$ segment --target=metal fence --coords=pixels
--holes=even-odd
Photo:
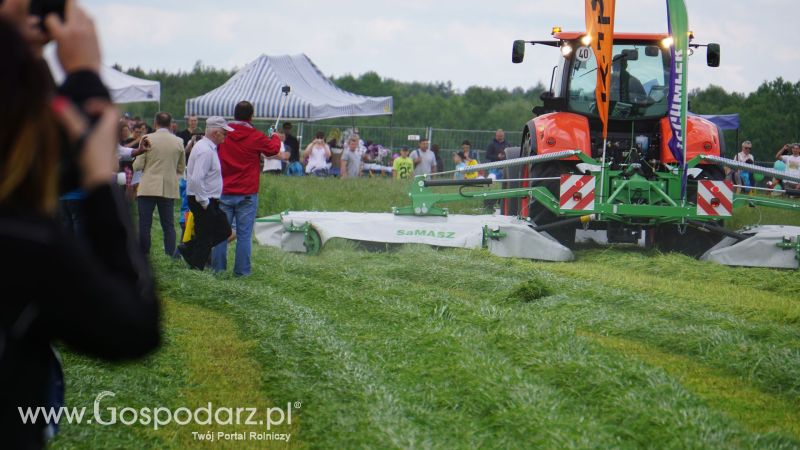
[[[446,170],[454,170],[453,154],[461,150],[462,142],[466,140],[470,142],[472,150],[477,153],[479,162],[485,162],[485,151],[495,137],[496,130],[465,130],[424,127],[364,126],[319,124],[312,122],[293,122],[293,130],[301,145],[301,151],[304,145],[314,139],[317,132],[323,132],[327,142],[335,138],[340,146],[344,145],[348,136],[357,130],[360,137],[365,143],[375,143],[391,149],[391,153],[397,153],[404,145],[412,151],[418,147],[420,138],[427,137],[431,146],[438,145],[440,149],[440,154]],[[506,131],[506,141],[512,146],[517,146],[521,140],[521,131]],[[256,121],[253,126],[265,132],[275,122]],[[185,129],[185,119],[175,120],[179,130]],[[200,127],[205,126],[201,120]],[[389,164],[391,159],[383,162]]]
[[[404,146],[412,150],[418,148],[420,138],[428,138],[431,147],[437,145],[446,170],[452,170],[454,166],[452,155],[461,150],[462,142],[466,140],[470,142],[472,150],[477,152],[479,162],[485,162],[485,150],[495,137],[496,130],[468,130],[446,129],[427,127],[395,127],[377,126],[323,125],[312,123],[304,123],[298,132],[303,134],[302,138],[298,136],[301,141],[307,142],[315,136],[318,131],[324,132],[327,141],[333,136],[339,136],[346,137],[356,129],[361,139],[366,143],[375,143],[391,149],[394,154]],[[521,139],[521,132],[510,132],[506,131],[506,141],[513,145],[518,145]],[[340,144],[346,141],[340,139]]]

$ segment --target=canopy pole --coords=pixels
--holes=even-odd
[[[300,122],[299,132],[298,141],[299,142],[298,147],[302,148],[303,133],[304,127],[304,122]]]
[[[389,115],[390,119],[390,148],[392,152],[394,151],[393,138],[393,114],[391,114]]]

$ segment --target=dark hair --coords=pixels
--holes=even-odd
[[[170,114],[166,112],[158,112],[155,116],[155,122],[158,127],[166,128],[170,127],[172,122],[172,118]]]
[[[292,123],[288,122],[284,122],[282,126],[282,127],[284,130],[288,130],[292,129]]]
[[[405,152],[409,151],[409,148],[407,146],[402,146],[404,147],[401,147],[400,151],[407,151]]]
[[[440,147],[439,144],[433,144],[431,148],[431,150],[435,153],[439,152],[440,151]]]
[[[461,145],[463,146],[464,145],[471,146],[471,144],[469,140],[464,140]]]
[[[246,101],[241,101],[235,106],[234,113],[234,119],[238,121],[246,121],[248,122],[252,120],[254,113],[254,107],[250,102]]]
[[[315,136],[316,139],[324,139],[325,135],[324,132],[320,131],[318,131]]]
[[[57,127],[54,115],[48,105],[48,97],[53,94],[51,78],[45,67],[31,52],[28,44],[15,26],[0,17],[0,40],[4,48],[3,60],[5,65],[0,73],[0,95],[5,105],[0,110],[0,195],[0,205],[36,210],[43,213],[51,213],[55,211],[57,203],[59,157],[60,153]]]
[[[430,139],[424,137],[420,139],[420,142],[428,142],[429,140]]]

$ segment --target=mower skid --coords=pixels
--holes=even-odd
[[[526,224],[507,224],[499,227],[499,231],[505,235],[502,239],[488,239],[488,248],[491,253],[497,256],[559,262],[574,261],[574,255],[570,249],[561,244],[545,232],[537,232]]]
[[[304,212],[286,212],[277,217],[258,219],[255,228],[255,236],[259,243],[291,252],[316,253],[329,239],[338,238],[359,242],[389,244],[423,244],[438,247],[471,248],[486,248],[496,256],[554,261],[570,261],[574,259],[573,253],[548,235],[533,230],[528,222],[510,216],[490,215],[406,216],[386,213]]]
[[[771,268],[796,269],[800,268],[800,242],[800,226],[763,225],[742,230],[738,232],[749,237],[741,241],[731,237],[726,237],[703,255],[700,259],[730,266],[762,267]]]

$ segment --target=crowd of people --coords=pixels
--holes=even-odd
[[[262,165],[263,172],[275,175],[299,176],[304,175],[323,177],[355,178],[367,176],[390,176],[395,179],[406,180],[416,176],[444,172],[445,168],[440,147],[436,144],[431,145],[427,138],[420,138],[418,147],[412,150],[407,146],[402,146],[395,152],[377,143],[363,140],[357,128],[346,130],[344,135],[337,129],[331,130],[327,136],[321,131],[316,132],[313,139],[303,147],[292,133],[292,123],[285,122],[282,129],[283,144],[280,153],[289,153],[289,158],[277,156],[263,158]],[[455,170],[479,164],[478,152],[472,148],[470,141],[464,140],[459,151],[453,152]],[[505,159],[505,149],[509,146],[503,130],[497,130],[495,137],[485,151],[486,162],[493,162]],[[498,178],[502,176],[501,168],[485,172],[454,173],[455,178],[474,178],[480,176],[490,176]],[[198,123],[196,117],[191,117],[187,120],[190,125]],[[188,129],[181,132],[182,137],[190,136]]]
[[[800,183],[776,177],[766,177],[761,174],[742,169],[729,170],[727,172],[727,177],[736,187],[737,192],[749,193],[754,190],[762,189],[775,195],[800,196]],[[779,172],[783,172],[794,177],[800,177],[800,143],[787,143],[777,151],[772,168]],[[757,164],[752,151],[752,141],[747,140],[741,143],[741,151],[734,156],[734,161],[750,164]]]

